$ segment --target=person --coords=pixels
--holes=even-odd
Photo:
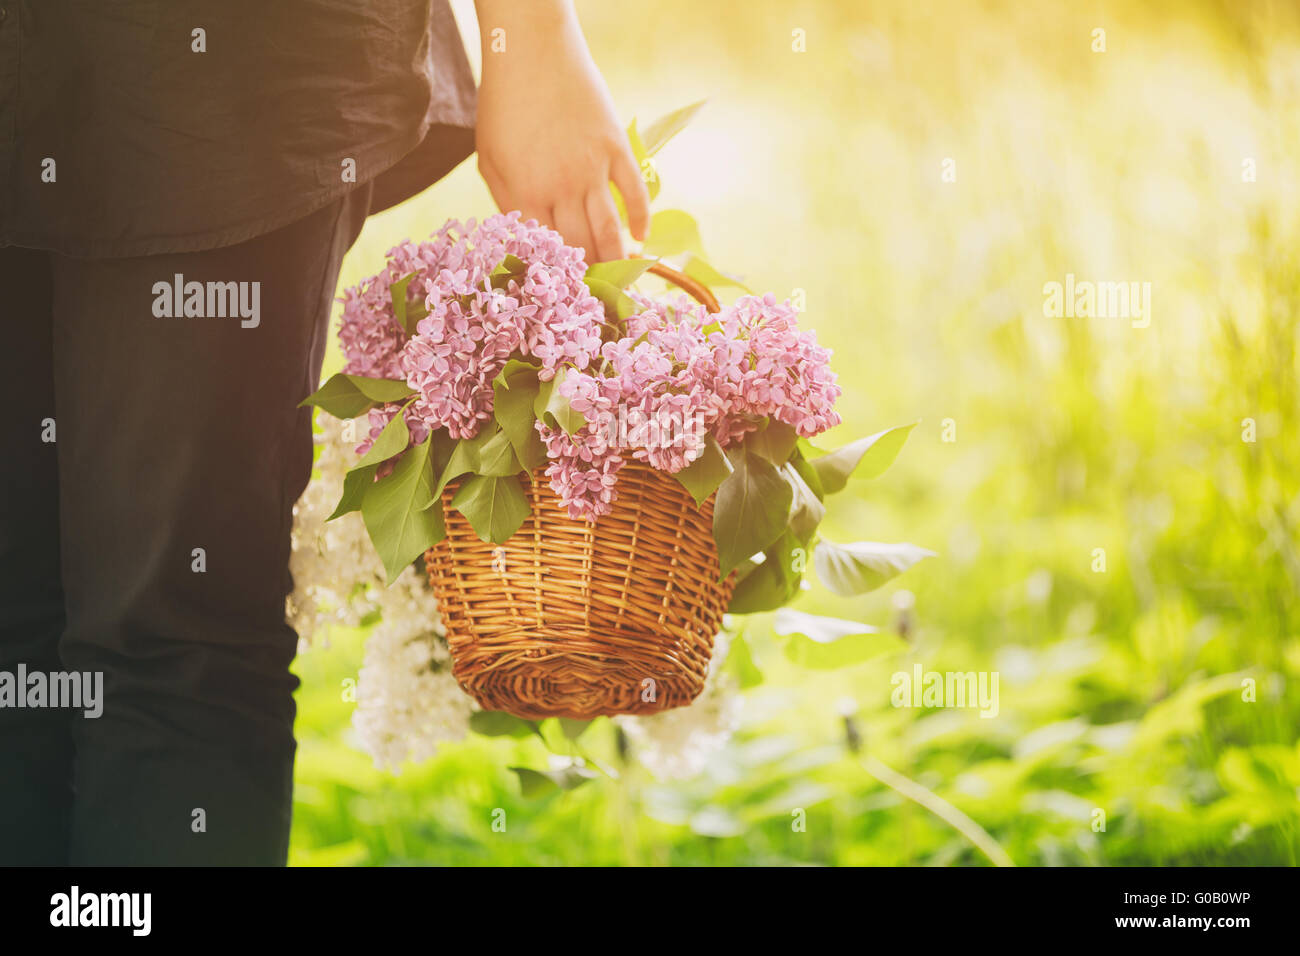
[[[645,234],[648,198],[604,83],[589,54],[570,0],[477,0],[484,66],[477,92],[446,0],[230,0],[182,5],[150,0],[0,0],[0,298],[7,364],[0,386],[5,462],[0,490],[0,862],[7,864],[279,865],[286,862],[291,815],[296,637],[284,619],[292,506],[310,478],[311,418],[297,403],[317,386],[341,259],[369,215],[418,193],[477,149],[479,168],[499,206],[552,225],[596,262],[624,254],[610,182],[624,199],[633,236]]]

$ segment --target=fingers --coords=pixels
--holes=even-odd
[[[512,197],[503,179],[493,166],[480,153],[478,167],[480,174],[488,188],[491,195],[499,210],[505,212],[515,208]]]
[[[587,262],[607,261],[624,257],[624,251],[619,220],[610,190],[606,182],[602,182],[587,193],[585,203],[586,218],[595,248],[594,255],[588,255]]]
[[[503,212],[518,210],[523,220],[534,219],[541,224],[557,229],[552,207],[544,203],[519,199],[507,185],[507,180],[480,153],[479,170],[499,210]]]
[[[582,247],[585,252],[585,260],[589,263],[599,260],[588,224],[586,211],[583,204],[583,197],[579,194],[558,198],[554,211],[554,226],[563,238],[565,244],[572,247]]]
[[[613,180],[622,196],[627,211],[630,231],[633,237],[640,241],[645,240],[649,224],[649,195],[640,171],[630,150],[623,149],[615,156],[611,171]]]
[[[608,185],[612,178],[624,200],[632,234],[643,241],[648,230],[650,197],[629,150],[620,150],[612,158],[612,167],[589,177],[587,187],[557,190],[549,201],[538,198],[550,190],[534,190],[534,199],[512,188],[509,176],[504,176],[480,155],[480,171],[498,207],[505,212],[517,208],[525,219],[533,219],[558,231],[568,246],[583,248],[587,263],[620,259],[625,252],[616,206]]]
[[[561,231],[556,221],[554,208],[546,205],[524,203],[517,207],[521,214],[521,220],[535,219],[539,224]],[[507,207],[501,207],[507,211]]]

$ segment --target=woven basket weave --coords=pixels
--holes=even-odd
[[[703,687],[715,637],[735,584],[732,577],[719,583],[717,551],[712,531],[713,498],[698,507],[675,478],[628,458],[618,476],[618,491],[612,512],[592,524],[570,519],[540,469],[520,479],[532,513],[504,546],[484,542],[451,503],[458,483],[450,483],[442,495],[447,537],[425,554],[426,566],[446,630],[456,680],[482,707],[534,720],[555,716],[581,720],[603,715],[651,713],[691,703]],[[657,264],[651,271],[681,286],[715,312],[719,306],[707,289],[672,269]]]

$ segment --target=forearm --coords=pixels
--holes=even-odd
[[[476,0],[475,6],[480,32],[484,83],[509,71],[527,69],[544,58],[571,55],[576,51],[586,55],[585,41],[571,0]],[[503,49],[511,55],[502,57]]]
[[[482,41],[482,72],[476,118],[476,142],[480,172],[499,207],[556,228],[569,245],[584,249],[589,262],[619,258],[624,254],[611,180],[623,198],[632,235],[643,239],[648,221],[648,194],[608,90],[588,49],[571,0],[477,0],[476,7]]]

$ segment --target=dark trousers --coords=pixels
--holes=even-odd
[[[0,864],[284,864],[287,855],[291,810],[296,678],[289,671],[297,639],[284,617],[292,507],[310,477],[312,454],[309,414],[296,404],[317,386],[340,261],[365,221],[370,189],[364,187],[291,226],[238,245],[205,252],[83,261],[41,251],[0,248],[0,449],[0,671],[103,673],[102,716],[66,709],[0,707]],[[157,317],[155,283],[172,283],[178,273],[188,282],[260,282],[260,324],[244,328],[239,317]]]

